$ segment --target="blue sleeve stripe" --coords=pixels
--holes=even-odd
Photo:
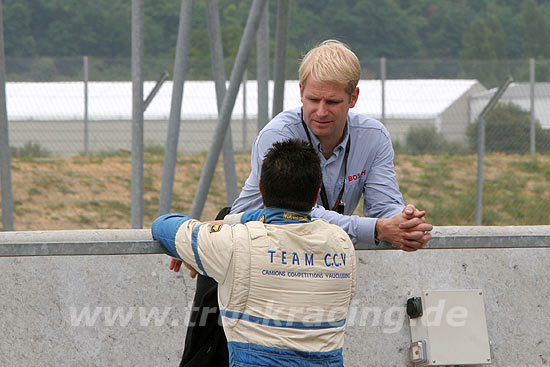
[[[199,268],[203,273],[204,276],[208,276],[208,275],[203,266],[199,255],[198,248],[198,233],[203,224],[201,224],[196,227],[195,228],[192,235],[192,248],[194,253],[195,259],[196,262]]]
[[[182,214],[176,213],[169,213],[171,214],[166,214],[159,217],[152,223],[152,237],[168,250],[171,255],[180,259],[181,259],[176,249],[175,238],[179,227],[185,222],[191,218]]]
[[[300,329],[305,329],[312,330],[321,329],[336,328],[345,325],[347,319],[331,322],[303,323],[299,322],[283,321],[279,320],[267,319],[236,312],[229,311],[220,309],[220,314],[225,317],[234,319],[238,319],[252,322],[260,324],[267,326]]]

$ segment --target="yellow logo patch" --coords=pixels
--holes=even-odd
[[[221,230],[222,226],[223,225],[217,224],[216,225],[212,225],[210,228],[210,233],[219,232]]]
[[[297,213],[289,212],[284,212],[283,217],[285,219],[289,220],[304,221],[308,221],[308,217],[305,215]]]

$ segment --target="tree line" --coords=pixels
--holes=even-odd
[[[288,47],[289,73],[295,78],[296,67],[303,52],[323,39],[334,38],[347,42],[365,63],[383,57],[390,59],[424,59],[487,62],[496,60],[537,58],[537,76],[550,79],[550,0],[342,0],[338,1],[318,0],[291,1],[291,12]],[[17,60],[43,58],[54,64],[27,65],[37,73],[47,73],[49,69],[71,69],[67,65],[59,67],[52,59],[88,56],[106,59],[129,59],[131,52],[131,0],[5,0],[4,5],[4,33],[8,72],[17,68]],[[145,26],[145,56],[156,69],[163,67],[170,70],[175,51],[181,0],[144,0]],[[226,65],[228,71],[236,54],[252,0],[218,0]],[[196,0],[193,11],[189,79],[211,79],[205,0]],[[269,1],[271,52],[274,52],[277,1]],[[116,61],[98,66],[112,73],[124,69]],[[254,78],[255,50],[249,58],[250,77]],[[483,77],[488,71],[479,69],[476,73]],[[493,77],[498,79],[498,69]]]

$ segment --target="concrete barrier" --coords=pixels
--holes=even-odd
[[[2,287],[0,302],[0,366],[50,365],[61,366],[113,365],[130,366],[177,366],[183,348],[186,326],[194,293],[194,282],[186,273],[176,274],[168,270],[168,256],[159,254],[109,256],[39,256],[11,257],[5,248],[23,243],[36,243],[28,237],[30,232],[2,232],[0,239],[0,280]],[[461,227],[435,227],[432,245],[441,248],[408,253],[400,251],[358,251],[358,292],[353,302],[348,320],[344,353],[346,366],[408,366],[408,347],[411,341],[405,307],[409,292],[417,294],[423,290],[446,289],[482,289],[484,293],[489,336],[493,344],[494,358],[493,366],[542,366],[550,363],[550,252],[550,226],[485,228]],[[98,246],[104,249],[116,242],[120,248],[113,252],[120,253],[122,248],[151,240],[147,230],[132,230],[121,238],[118,230],[93,231],[41,232],[43,246],[42,251],[70,242],[73,248]],[[459,249],[456,241],[454,246],[442,243],[461,236],[477,242],[476,248]],[[65,254],[68,250],[57,248],[57,255]],[[526,245],[522,241],[539,243],[535,247]],[[509,245],[499,245],[507,235]],[[163,251],[158,247],[149,252]],[[92,232],[99,233],[97,237],[90,236]]]

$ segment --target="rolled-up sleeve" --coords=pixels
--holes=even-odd
[[[377,218],[362,217],[355,215],[343,215],[333,211],[327,210],[318,204],[312,211],[312,216],[325,219],[330,223],[335,224],[342,228],[347,233],[354,244],[361,242],[372,244],[374,244],[374,230]]]
[[[365,216],[377,218],[386,218],[391,217],[402,212],[404,208],[404,201],[397,182],[393,163],[394,157],[394,153],[389,135],[384,134],[382,130],[378,142],[378,148],[371,167],[367,172],[367,176],[363,188],[363,196],[364,200],[363,211]]]

